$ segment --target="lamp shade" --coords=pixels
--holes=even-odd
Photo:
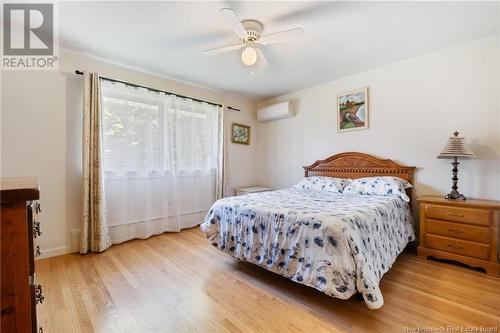
[[[471,149],[466,145],[464,137],[458,137],[459,132],[454,132],[452,137],[451,135],[448,140],[445,146],[441,152],[436,158],[452,158],[456,157],[467,158],[473,158],[476,156]]]

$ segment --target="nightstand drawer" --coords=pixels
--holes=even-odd
[[[454,238],[458,238],[482,243],[491,244],[491,233],[490,228],[486,227],[477,226],[441,221],[430,219],[426,219],[426,223],[425,228],[427,233],[435,234],[449,237]]]
[[[429,248],[458,254],[470,257],[477,258],[485,260],[489,260],[490,250],[490,246],[478,243],[462,240],[454,239],[446,237],[434,235],[426,234],[425,237],[425,246]]]
[[[437,205],[427,205],[426,217],[431,218],[450,221],[473,224],[481,225],[486,226],[490,226],[491,214],[489,210],[453,207]]]

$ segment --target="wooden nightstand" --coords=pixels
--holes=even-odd
[[[469,199],[465,201],[458,200],[454,201],[435,196],[425,196],[418,199],[420,203],[420,245],[418,249],[418,256],[425,257],[432,256],[439,259],[448,259],[458,261],[473,267],[483,267],[488,274],[500,276],[500,266],[498,256],[500,209],[500,201]]]

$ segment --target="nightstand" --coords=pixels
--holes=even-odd
[[[272,190],[271,188],[263,187],[249,187],[245,188],[239,188],[235,190],[236,192],[236,196],[244,195],[246,194],[253,193],[270,191]]]
[[[500,266],[498,256],[500,208],[500,201],[469,199],[465,201],[459,200],[447,200],[442,197],[432,196],[425,196],[418,199],[420,206],[420,245],[417,251],[419,257],[426,257],[430,256],[440,259],[446,259],[458,261],[473,267],[483,267],[488,274],[500,276]]]

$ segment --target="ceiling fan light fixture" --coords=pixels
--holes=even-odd
[[[304,30],[300,27],[268,34],[263,34],[263,26],[259,21],[253,20],[247,20],[241,21],[238,17],[233,9],[229,8],[222,8],[220,11],[225,20],[233,31],[239,37],[239,44],[228,45],[204,50],[201,52],[206,55],[214,55],[237,50],[244,49],[241,53],[241,60],[245,66],[252,67],[252,74],[254,71],[254,65],[258,63],[258,68],[263,68],[268,66],[267,60],[259,47],[261,45],[271,45],[301,38],[304,34]]]
[[[241,59],[243,63],[247,66],[251,66],[255,64],[257,61],[257,54],[256,50],[252,47],[245,47],[241,54]]]

